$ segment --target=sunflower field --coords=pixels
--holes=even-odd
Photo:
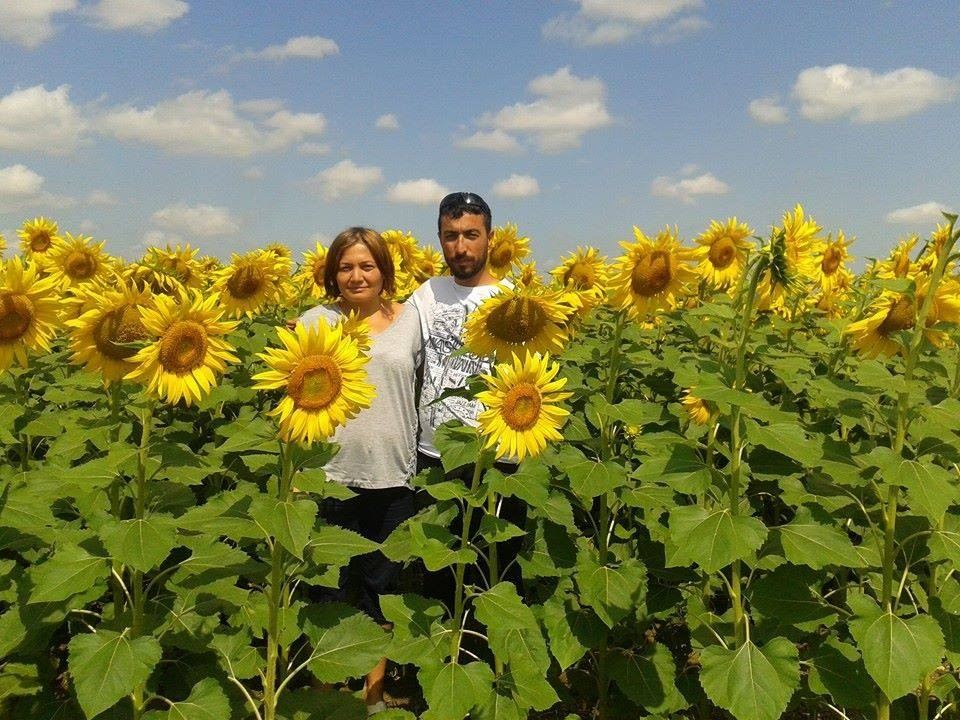
[[[418,690],[377,717],[435,720],[549,718],[877,718],[957,718],[960,710],[960,302],[956,216],[853,273],[850,238],[825,231],[798,205],[760,234],[736,218],[715,222],[691,243],[668,226],[650,237],[637,227],[618,259],[580,248],[546,275],[529,262],[530,243],[513,224],[494,230],[489,267],[508,282],[470,317],[464,336],[468,350],[494,359],[494,370],[461,390],[484,403],[477,428],[446,424],[437,435],[443,465],[415,478],[423,509],[379,546],[322,520],[320,505],[352,491],[324,478],[335,428],[353,419],[375,393],[364,372],[368,339],[363,322],[290,328],[301,312],[323,300],[324,246],[297,261],[281,243],[219,261],[188,246],[152,248],[134,263],[108,255],[102,242],[65,232],[46,217],[25,221],[0,270],[0,716],[13,719],[278,720],[366,718],[365,705],[349,684],[387,656]],[[310,601],[314,589],[334,586],[351,558],[377,549],[405,564],[403,591],[380,600],[390,631],[349,605]],[[441,255],[402,230],[383,233],[394,255],[400,299],[444,269]],[[456,582],[452,608],[423,594],[417,577],[424,572],[449,572]],[[510,583],[498,545],[522,537],[519,584]],[[504,497],[526,507],[524,528],[499,516]]]

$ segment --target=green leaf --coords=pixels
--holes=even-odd
[[[403,595],[381,595],[379,599],[381,611],[386,619],[393,624],[393,636],[388,656],[395,661],[402,663],[414,663],[423,668],[433,665],[439,666],[450,654],[449,632],[439,624],[445,613],[443,606],[439,601],[431,600],[412,594]]]
[[[642,652],[637,653],[624,650],[615,653],[610,657],[609,666],[610,675],[625,695],[636,704],[651,713],[671,713],[681,709],[687,704],[675,685],[675,665],[670,651],[660,643],[656,643],[651,647],[644,648]]]
[[[661,417],[663,411],[660,404],[636,399],[627,399],[613,405],[606,405],[603,409],[603,414],[611,419],[616,420],[630,426],[640,427],[646,424],[658,421]]]
[[[701,653],[702,667],[700,679],[707,696],[717,705],[731,712],[737,720],[776,720],[781,717],[799,683],[799,668],[797,648],[786,638],[775,638],[761,648],[749,641],[736,650],[717,646],[706,647]]]
[[[570,446],[565,446],[560,454],[563,469],[569,477],[571,488],[575,494],[584,499],[588,500],[627,484],[626,469],[620,464],[611,460],[600,462],[589,459],[581,452]]]
[[[600,619],[610,628],[636,609],[645,591],[646,580],[644,568],[635,558],[624,562],[618,567],[600,564],[592,553],[583,553],[577,563],[576,582],[579,589],[582,603],[592,607]]]
[[[434,437],[434,443],[441,456],[441,462],[446,472],[451,472],[461,467],[475,463],[479,453],[480,445],[476,429],[454,422],[442,424],[436,431]]]
[[[486,663],[472,662],[465,665],[450,663],[444,665],[435,677],[431,678],[424,690],[425,698],[429,705],[429,710],[421,716],[426,720],[462,720],[475,705],[485,701],[494,681],[493,671]]]
[[[830,627],[837,618],[837,611],[825,601],[816,597],[808,586],[820,576],[805,569],[789,565],[783,565],[767,575],[751,583],[749,591],[753,608],[766,618],[777,624],[796,625],[800,630],[815,631],[821,623]]]
[[[944,638],[941,630],[935,619],[927,615],[919,615],[906,619],[900,617],[889,611],[884,611],[872,600],[862,595],[856,595],[847,600],[857,617],[849,622],[849,628],[861,652],[867,671],[880,688],[891,701],[913,691],[927,673],[939,665],[944,651]]]
[[[897,458],[880,469],[886,482],[906,487],[908,501],[912,510],[928,518],[935,526],[942,520],[945,512],[957,499],[957,484],[952,474],[943,468],[932,464]]]
[[[603,637],[607,632],[607,628],[592,609],[575,606],[572,599],[565,597],[562,591],[558,590],[543,606],[543,620],[550,641],[549,646],[550,652],[556,659],[561,669],[566,669],[579,660],[591,649],[599,646]]]
[[[78,700],[87,718],[92,718],[117,703],[148,678],[161,656],[161,646],[154,637],[140,637],[132,640],[126,635],[107,630],[101,630],[95,633],[74,636],[69,643],[69,667]]]
[[[308,546],[308,552],[311,559],[315,563],[342,566],[354,556],[368,553],[378,549],[378,544],[365,538],[358,533],[332,525],[323,525],[316,529],[311,536]]]
[[[141,519],[133,519],[120,521],[110,520],[102,526],[100,533],[103,543],[113,559],[142,572],[148,572],[161,564],[173,548],[177,545],[176,522],[171,516],[155,514]]]
[[[44,688],[39,679],[38,669],[36,665],[30,664],[7,662],[0,667],[0,707],[2,707],[5,700],[16,697],[28,696],[37,694]]]
[[[929,538],[928,543],[931,561],[941,561],[946,560],[956,565],[960,565],[960,533],[954,531],[942,530],[937,530],[932,532]]]
[[[484,701],[477,704],[470,716],[471,720],[524,720],[529,716],[526,708],[518,704],[505,687],[493,687]],[[507,683],[500,683],[501,686]]]
[[[318,509],[316,503],[311,500],[272,500],[262,497],[257,497],[251,506],[250,515],[257,522],[286,549],[298,559],[302,559],[303,551],[309,540]]]
[[[110,573],[108,559],[91,555],[78,546],[66,546],[57,551],[51,558],[31,569],[31,578],[34,583],[27,603],[55,602],[63,600],[73,595],[87,590],[93,585],[105,582]]]
[[[675,508],[671,511],[669,524],[671,537],[674,546],[668,560],[668,566],[681,567],[696,563],[706,572],[715,572],[727,566],[736,560],[747,558],[761,546],[768,530],[758,518],[731,514],[729,509],[724,508],[711,511],[699,506],[690,505]]]
[[[352,608],[336,604],[308,607],[303,613],[302,628],[312,645],[309,667],[312,673],[322,682],[332,682],[346,678],[362,676],[369,672],[385,654],[388,637],[381,627],[364,614],[354,612]]]
[[[668,454],[644,457],[640,466],[634,473],[635,479],[642,484],[666,484],[674,491],[686,494],[703,494],[710,487],[712,480],[711,469],[704,462],[697,451],[689,445],[678,443],[673,445]]]
[[[211,678],[207,678],[194,685],[187,699],[173,703],[166,712],[154,711],[143,716],[144,720],[230,720],[231,708],[226,694],[217,681]]]
[[[834,638],[829,638],[817,648],[808,660],[810,671],[808,679],[810,689],[816,693],[832,697],[836,705],[868,709],[875,700],[874,685],[864,666],[859,654],[852,644],[842,642]]]
[[[488,483],[492,490],[504,496],[516,496],[531,506],[537,507],[542,505],[548,501],[548,495],[550,479],[550,471],[540,458],[529,458],[522,461],[514,473],[506,475],[494,469],[488,470],[484,476],[484,482]]]
[[[775,529],[775,534],[779,536],[786,558],[792,563],[818,569],[833,565],[844,567],[864,567],[849,537],[837,527],[823,524],[814,520],[812,511],[803,505],[797,511],[794,518],[788,524]]]
[[[261,671],[265,664],[264,659],[253,645],[251,635],[247,628],[235,630],[222,630],[215,632],[211,644],[218,654],[218,661],[228,674],[239,679],[247,679],[255,677]]]
[[[752,445],[759,445],[793,459],[804,465],[813,466],[817,464],[821,457],[821,453],[819,449],[807,436],[800,425],[795,422],[780,422],[762,426],[747,418],[745,422],[747,438]]]
[[[522,602],[513,584],[509,582],[500,582],[492,588],[475,597],[474,602],[476,618],[494,632],[505,632],[509,630],[537,629],[538,625],[531,609]]]

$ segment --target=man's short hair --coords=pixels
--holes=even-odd
[[[453,219],[459,219],[465,213],[482,215],[487,233],[491,233],[492,225],[492,215],[489,205],[478,195],[471,192],[454,192],[444,197],[440,203],[438,217],[438,232],[442,218],[447,217]]]
[[[341,295],[337,280],[339,265],[343,254],[350,247],[357,244],[365,245],[373,258],[382,276],[384,296],[392,296],[395,291],[395,269],[392,256],[386,243],[377,231],[363,227],[351,227],[338,234],[329,247],[325,261],[323,282],[328,298],[337,299]]]

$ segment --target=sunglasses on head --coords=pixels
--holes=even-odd
[[[479,195],[469,192],[455,192],[447,195],[441,200],[440,205],[441,210],[445,207],[464,205],[475,205],[482,209],[489,209],[486,203]]]

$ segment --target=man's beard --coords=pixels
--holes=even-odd
[[[482,256],[473,263],[468,266],[456,266],[455,264],[447,263],[452,276],[457,279],[466,280],[470,279],[482,272],[486,265],[488,252],[486,250]]]

